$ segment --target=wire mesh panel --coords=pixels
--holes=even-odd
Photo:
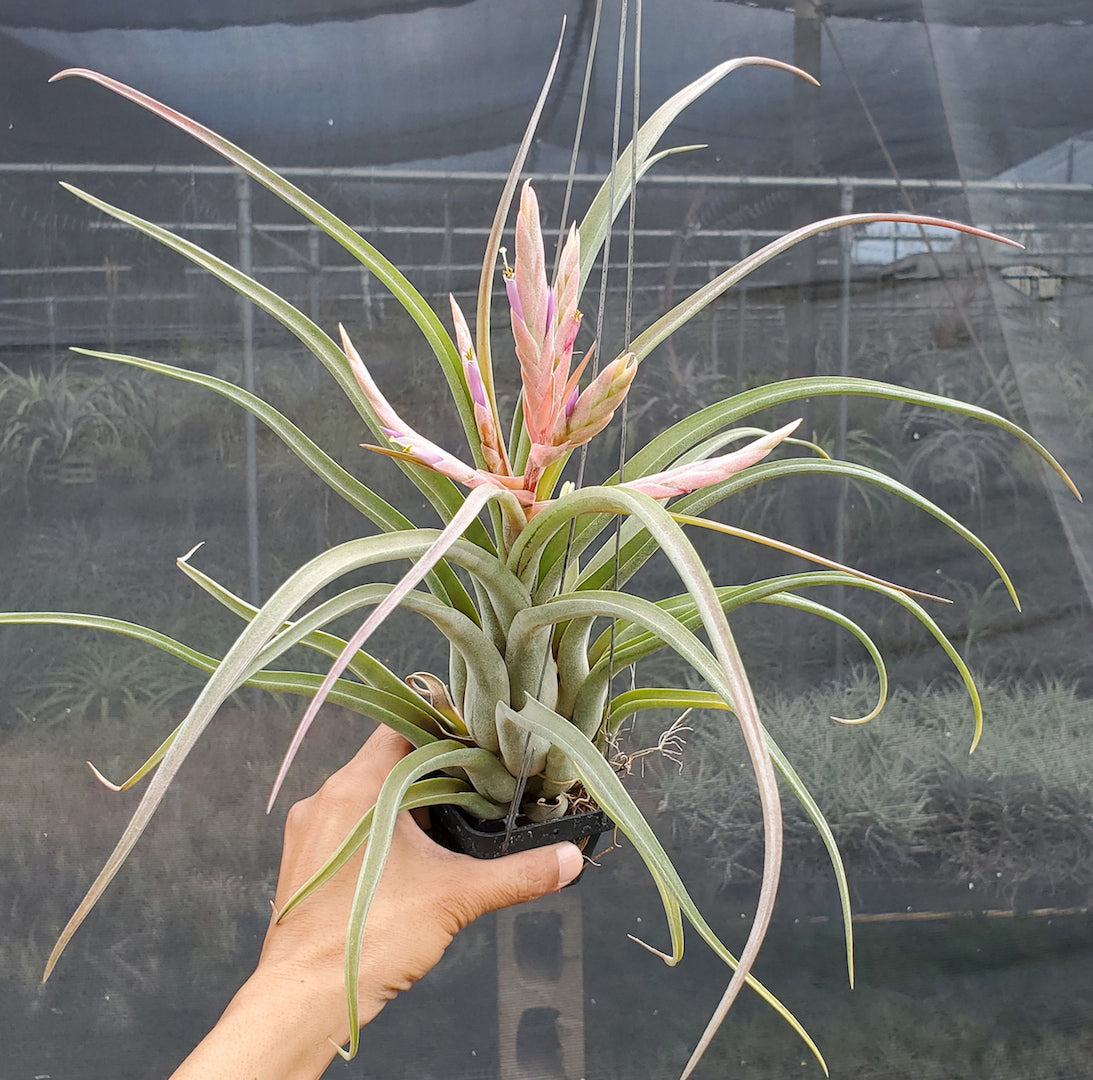
[[[785,885],[758,972],[821,1043],[835,1076],[1000,1079],[1084,1074],[1092,997],[1088,903],[1092,879],[1089,516],[1021,444],[967,416],[884,400],[812,396],[761,418],[769,428],[801,416],[805,453],[857,462],[853,479],[818,476],[741,489],[718,519],[933,596],[927,610],[979,681],[988,729],[969,760],[974,711],[953,659],[909,609],[840,585],[810,592],[864,627],[888,660],[889,704],[863,729],[832,723],[870,713],[881,689],[867,649],[844,628],[774,604],[745,609],[732,621],[767,724],[828,817],[852,881],[859,989],[852,995],[829,856],[804,810],[787,808]],[[152,626],[210,656],[223,655],[240,621],[178,571],[175,560],[200,543],[193,563],[240,597],[264,599],[311,556],[373,530],[266,429],[210,390],[69,347],[136,356],[252,388],[420,526],[438,524],[424,496],[367,445],[374,439],[318,360],[271,315],[253,311],[200,267],[61,189],[59,180],[165,228],[253,275],[335,337],[343,324],[394,408],[453,454],[466,449],[435,355],[387,288],[330,237],[231,169],[148,144],[143,127],[105,132],[127,163],[106,165],[73,121],[33,142],[19,122],[0,172],[0,610],[86,611]],[[1020,240],[1021,251],[918,225],[877,223],[826,233],[726,291],[642,362],[627,407],[588,456],[584,482],[596,484],[672,423],[746,388],[815,375],[876,379],[964,399],[1032,429],[1084,487],[1093,429],[1089,406],[1091,207],[1088,97],[1045,102],[1042,132],[1009,87],[999,87],[1012,120],[994,118],[975,38],[1041,51],[1062,27],[975,31],[965,6],[927,0],[924,21],[868,22],[797,3],[825,83],[809,120],[784,85],[766,80],[684,115],[675,141],[710,145],[651,169],[635,202],[631,334],[807,217],[908,209],[970,221]],[[0,1036],[16,1076],[165,1076],[210,1025],[257,957],[273,894],[282,819],[261,813],[268,786],[302,709],[296,697],[244,691],[230,699],[129,864],[46,987],[38,986],[44,954],[134,805],[84,773],[89,759],[113,782],[127,777],[187,713],[203,675],[134,641],[70,628],[0,625],[0,904],[10,917],[0,941]],[[517,1066],[525,1076],[657,1077],[678,1071],[724,986],[725,968],[695,943],[673,972],[626,937],[665,947],[660,903],[629,842],[619,836],[585,873],[566,940],[549,902],[501,921],[501,978],[492,917],[460,934],[442,965],[365,1030],[364,1053],[328,1075],[494,1078]],[[307,103],[332,63],[302,53],[238,111],[201,118],[239,128],[294,163],[284,173],[392,259],[449,327],[451,294],[473,321],[489,227],[527,101],[518,57],[491,68],[503,44],[528,49],[509,9],[479,0],[374,13],[367,4],[315,25],[325,47],[385,18],[410,28],[387,76],[438,82],[420,57],[455,48],[471,81],[434,113],[404,92],[369,102],[384,124],[302,138],[293,85]],[[728,712],[655,713],[623,730],[614,762],[718,931],[737,949],[751,927],[764,840],[745,747]],[[614,86],[600,73],[565,222],[568,147],[595,5],[573,3],[559,86],[529,163],[549,242],[587,209],[609,155]],[[647,51],[649,85],[671,92],[698,74],[693,57],[714,49],[792,54],[794,19],[787,11],[689,3],[657,9],[661,50]],[[3,31],[17,70],[88,61],[111,33],[123,67],[162,32],[190,63],[184,83],[213,82],[215,47],[307,40],[306,19],[271,28],[63,31]],[[816,1067],[794,1035],[755,1001],[742,1000],[697,1075],[806,1076]],[[616,221],[609,274],[590,273],[579,345],[609,360],[626,349],[627,212]],[[333,708],[323,713],[279,805],[312,792],[365,738],[370,724]],[[799,571],[800,554],[710,532],[693,537],[717,585]],[[398,676],[447,670],[446,641],[405,612],[384,626],[381,658]],[[500,262],[489,275],[499,404],[508,417],[521,395]],[[1008,567],[1023,604],[1018,612],[990,562],[937,519],[950,514],[974,530]],[[640,688],[688,679],[678,662],[657,655],[623,676]],[[522,991],[516,919],[524,918],[543,991]],[[681,589],[670,565],[651,561],[637,591],[658,599]],[[934,517],[871,480],[874,466],[933,502]],[[496,22],[498,39],[436,37],[461,11],[476,29]],[[318,125],[341,125],[345,78],[331,81]],[[317,674],[322,660],[291,652],[289,665]]]

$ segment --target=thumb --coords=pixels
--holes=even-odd
[[[563,842],[545,847],[516,853],[491,860],[480,860],[475,862],[474,894],[479,914],[535,899],[558,890],[573,881],[583,869],[584,859],[579,848],[571,842]]]

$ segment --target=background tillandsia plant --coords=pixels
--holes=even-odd
[[[261,608],[254,608],[181,558],[180,569],[247,624],[222,659],[201,654],[147,627],[98,616],[46,612],[0,615],[4,622],[82,625],[121,633],[165,650],[210,675],[185,720],[119,789],[152,779],[124,835],[53,949],[47,972],[133,848],[188,753],[228,696],[245,684],[299,694],[311,700],[275,785],[276,791],[315,713],[326,699],[388,724],[416,746],[335,856],[279,913],[284,917],[368,842],[346,944],[346,987],[354,987],[364,924],[399,810],[451,802],[484,819],[507,816],[523,771],[529,776],[519,810],[530,816],[563,815],[579,788],[607,811],[646,862],[661,894],[670,932],[669,964],[682,955],[684,916],[735,973],[687,1068],[688,1074],[746,981],[774,1006],[820,1056],[800,1024],[749,974],[772,913],[782,856],[779,773],[819,829],[839,879],[852,978],[848,892],[840,859],[822,813],[760,720],[727,617],[748,603],[774,603],[813,613],[853,633],[873,658],[882,690],[869,720],[885,702],[884,660],[865,631],[843,615],[799,594],[805,589],[842,584],[876,591],[916,615],[951,657],[971,696],[977,741],[983,717],[968,667],[912,592],[780,542],[702,517],[706,509],[749,487],[788,476],[840,476],[901,497],[948,525],[989,559],[1016,603],[1012,585],[995,556],[977,537],[924,497],[874,469],[829,459],[814,445],[793,439],[794,422],[771,431],[752,426],[750,417],[806,397],[842,394],[870,396],[940,409],[992,425],[1024,441],[1067,479],[1049,453],[1013,423],[980,407],[868,380],[812,377],[758,387],[713,404],[670,426],[599,485],[576,485],[565,471],[572,454],[606,426],[625,397],[637,366],[667,337],[743,277],[797,242],[829,229],[888,219],[948,226],[1005,243],[1003,238],[955,223],[906,215],[861,214],[828,219],[794,231],[744,259],[646,327],[599,371],[578,309],[581,292],[634,183],[666,153],[654,149],[674,117],[724,76],[744,65],[765,64],[809,77],[777,61],[751,57],[722,63],[675,95],[647,120],[564,244],[551,282],[534,191],[525,184],[517,217],[513,267],[503,266],[523,395],[510,423],[498,407],[490,332],[493,284],[505,226],[546,90],[539,101],[501,197],[483,260],[473,328],[453,302],[453,335],[391,261],[311,198],[225,139],[133,89],[89,71],[68,71],[106,86],[190,133],[278,195],[360,260],[399,300],[436,353],[467,437],[469,461],[433,443],[391,407],[345,329],[338,342],[269,289],[187,240],[72,187],[72,193],[193,261],[272,315],[301,340],[333,375],[378,443],[434,506],[441,528],[420,527],[328,456],[285,417],[255,395],[222,380],[137,357],[90,353],[211,389],[256,416],[379,531],[330,549],[294,572]],[[698,705],[733,711],[747,743],[764,821],[764,868],[756,920],[737,960],[706,923],[609,760],[614,735],[625,719],[642,709]],[[686,528],[714,529],[810,558],[820,569],[766,580],[714,583],[687,535]],[[363,647],[390,612],[399,607],[427,618],[452,645],[447,676],[401,678]],[[612,678],[617,672],[663,648],[676,651],[709,689],[649,688],[613,693]],[[665,555],[680,577],[681,592],[652,603],[627,587],[639,569],[656,553]],[[362,567],[408,560],[414,565],[396,585],[355,585],[329,597],[327,587]],[[274,666],[296,644],[336,658],[326,677]],[[373,610],[347,641],[330,634],[327,624],[367,607]],[[777,446],[800,448],[804,456],[764,460]],[[355,1022],[355,994],[347,993],[347,1009]]]

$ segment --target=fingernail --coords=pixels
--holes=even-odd
[[[584,862],[583,856],[580,850],[574,843],[564,842],[557,846],[556,851],[559,868],[559,888],[566,886],[578,876],[583,868]]]

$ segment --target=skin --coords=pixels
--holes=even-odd
[[[230,1002],[217,1024],[171,1077],[176,1080],[316,1080],[349,1037],[343,986],[345,928],[360,861],[357,857],[280,924],[271,919],[257,967]],[[438,961],[455,934],[482,914],[554,892],[578,875],[584,862],[576,845],[564,843],[484,862],[452,853],[434,843],[407,812],[398,821],[385,873],[367,921],[358,991],[362,1027],[375,1017],[390,1000],[422,978]],[[348,764],[331,776],[315,794],[294,805],[288,813],[275,905],[279,907],[320,867],[375,798],[390,769],[411,750],[410,743],[381,726]]]

